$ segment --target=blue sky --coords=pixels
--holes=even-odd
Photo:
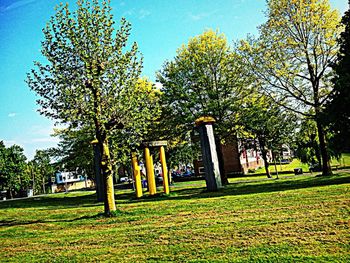
[[[50,136],[53,131],[53,122],[38,114],[35,101],[36,97],[34,93],[30,91],[25,82],[26,74],[33,66],[33,60],[41,60],[40,49],[40,42],[43,38],[41,30],[54,12],[54,7],[62,1],[59,0],[0,0],[0,86],[1,90],[0,103],[0,140],[4,141],[7,146],[17,144],[23,147],[28,158],[32,159],[36,149],[45,149],[56,145],[57,139]],[[132,25],[131,40],[137,42],[144,57],[144,75],[154,80],[156,71],[160,69],[164,61],[173,58],[180,45],[187,42],[189,38],[199,34],[208,28],[216,29],[225,34],[230,41],[244,38],[248,33],[255,34],[257,26],[264,22],[265,0],[259,0],[120,0],[111,0],[114,15],[117,22],[123,15]],[[331,5],[339,10],[342,15],[347,8],[347,0],[332,0]],[[69,3],[71,7],[75,7],[75,1],[63,1]]]

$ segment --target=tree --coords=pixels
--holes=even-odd
[[[330,98],[325,112],[326,124],[330,126],[330,129],[334,135],[331,140],[331,148],[337,152],[338,154],[345,150],[350,151],[350,115],[349,111],[350,99],[350,9],[345,12],[345,13],[342,19],[342,24],[345,28],[344,32],[342,32],[338,41],[340,47],[335,64],[334,63],[333,68],[335,75],[333,79],[334,91]]]
[[[294,132],[296,120],[296,116],[288,112],[273,102],[271,98],[263,95],[254,94],[246,99],[242,106],[239,119],[244,131],[248,133],[252,139],[257,141],[261,151],[267,177],[271,178],[269,168],[268,151],[276,152],[281,150],[283,144],[288,144],[292,140],[292,136]],[[245,138],[249,138],[249,136],[245,136]]]
[[[160,127],[157,124],[160,118],[161,110],[159,103],[161,96],[161,91],[155,87],[155,86],[151,81],[146,78],[140,78],[132,88],[132,92],[138,101],[137,106],[132,111],[133,116],[132,120],[124,124],[124,129],[116,130],[111,136],[111,144],[110,142],[114,163],[118,165],[130,166],[130,151],[138,149],[144,141],[157,140],[159,134],[157,130]]]
[[[224,35],[209,29],[200,35],[190,39],[188,44],[182,46],[178,49],[176,57],[171,61],[166,61],[162,69],[157,75],[158,80],[162,85],[164,112],[168,117],[168,125],[175,131],[179,131],[184,139],[193,128],[194,123],[197,118],[203,116],[211,116],[215,118],[216,122],[216,131],[218,154],[220,156],[221,149],[220,145],[223,139],[233,136],[234,120],[235,113],[239,100],[243,95],[244,87],[249,85],[239,56],[228,46],[227,41]],[[222,162],[220,162],[221,174],[224,175]],[[222,178],[223,183],[227,182],[227,178]]]
[[[6,183],[6,175],[5,171],[6,167],[5,165],[6,165],[7,154],[5,145],[4,145],[3,141],[0,141],[0,182],[1,190],[4,190]]]
[[[54,176],[55,169],[51,163],[50,155],[49,150],[37,150],[34,157],[33,161],[36,173],[35,172],[35,177],[41,181],[41,192],[45,194],[46,194],[46,185],[51,182],[51,177]]]
[[[0,182],[3,190],[7,190],[11,199],[16,195],[20,195],[20,191],[25,189],[29,182],[29,177],[25,174],[26,164],[26,158],[23,152],[23,148],[17,145],[14,145],[8,148],[5,147],[2,141],[0,143]]]
[[[86,127],[77,130],[73,130],[67,129],[57,130],[54,136],[57,136],[60,140],[57,147],[48,150],[51,158],[55,159],[55,163],[59,168],[60,170],[75,171],[85,175],[89,178],[94,179],[94,162],[93,149],[91,143],[94,138],[94,134],[93,129]]]
[[[296,155],[302,162],[320,165],[322,163],[321,160],[320,150],[318,138],[317,133],[317,129],[315,121],[312,119],[303,119],[300,126],[298,131],[296,134]]]
[[[94,128],[94,132],[101,154],[100,163],[106,191],[104,205],[105,214],[110,215],[116,210],[112,174],[112,166],[109,145],[109,138],[116,129],[120,129],[137,119],[149,120],[148,112],[137,111],[142,100],[135,91],[142,67],[142,61],[138,56],[138,50],[136,42],[131,47],[129,51],[125,49],[130,34],[131,26],[123,17],[117,30],[113,26],[114,22],[109,1],[105,1],[100,4],[98,0],[82,0],[77,2],[78,9],[71,13],[67,5],[60,5],[57,9],[56,14],[52,17],[43,31],[45,37],[42,43],[42,54],[46,57],[48,64],[35,63],[36,69],[33,69],[27,80],[28,84],[40,97],[38,103],[41,107],[40,112],[44,115],[66,124],[73,128],[89,126]]]
[[[247,60],[251,70],[262,83],[266,93],[279,104],[290,110],[316,120],[322,160],[323,175],[331,174],[324,129],[321,119],[321,114],[324,108],[325,103],[332,92],[331,77],[331,65],[336,56],[338,46],[336,40],[341,30],[338,26],[339,16],[337,12],[331,9],[328,0],[268,0],[267,22],[260,27],[260,37],[256,40],[251,38],[243,44]]]

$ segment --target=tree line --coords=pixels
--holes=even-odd
[[[50,191],[50,185],[51,181],[54,176],[55,168],[52,164],[50,155],[47,150],[37,150],[33,159],[33,160],[28,161],[24,153],[23,148],[17,145],[13,145],[7,148],[1,140],[0,142],[0,184],[1,196],[6,198],[23,197],[27,196],[27,191],[31,190],[34,195],[49,193]]]

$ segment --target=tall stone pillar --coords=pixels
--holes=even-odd
[[[132,155],[132,164],[134,179],[134,183],[135,187],[136,197],[138,198],[142,197],[143,193],[142,188],[141,177],[141,173],[140,168],[139,166],[136,152],[133,152]]]
[[[215,119],[211,117],[200,117],[195,122],[200,135],[201,147],[202,152],[202,156],[205,172],[205,178],[208,191],[216,191],[222,187],[218,158],[216,148],[213,126]]]
[[[149,192],[150,195],[155,195],[156,193],[156,183],[154,174],[154,170],[153,159],[150,153],[150,149],[147,147],[145,147],[144,150],[145,159],[146,167],[147,180]]]
[[[101,202],[104,201],[105,197],[105,189],[102,177],[100,164],[101,156],[100,150],[97,143],[99,142],[96,140],[95,140],[90,143],[93,145],[94,155],[95,174],[96,192],[97,197],[97,201]]]
[[[162,169],[163,184],[164,192],[165,194],[169,194],[170,192],[169,188],[168,171],[166,163],[165,151],[164,146],[160,146],[159,151],[160,149],[160,158]]]

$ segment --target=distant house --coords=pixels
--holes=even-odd
[[[55,177],[54,183],[51,186],[52,192],[61,192],[71,190],[77,190],[86,188],[90,188],[94,186],[94,184],[92,180],[86,178],[86,177],[75,172],[56,172]]]
[[[256,170],[256,169],[264,166],[264,162],[261,156],[261,153],[258,151],[254,149],[247,149],[243,148],[240,155],[240,161],[242,168],[242,170],[244,174],[248,173],[249,170]]]

